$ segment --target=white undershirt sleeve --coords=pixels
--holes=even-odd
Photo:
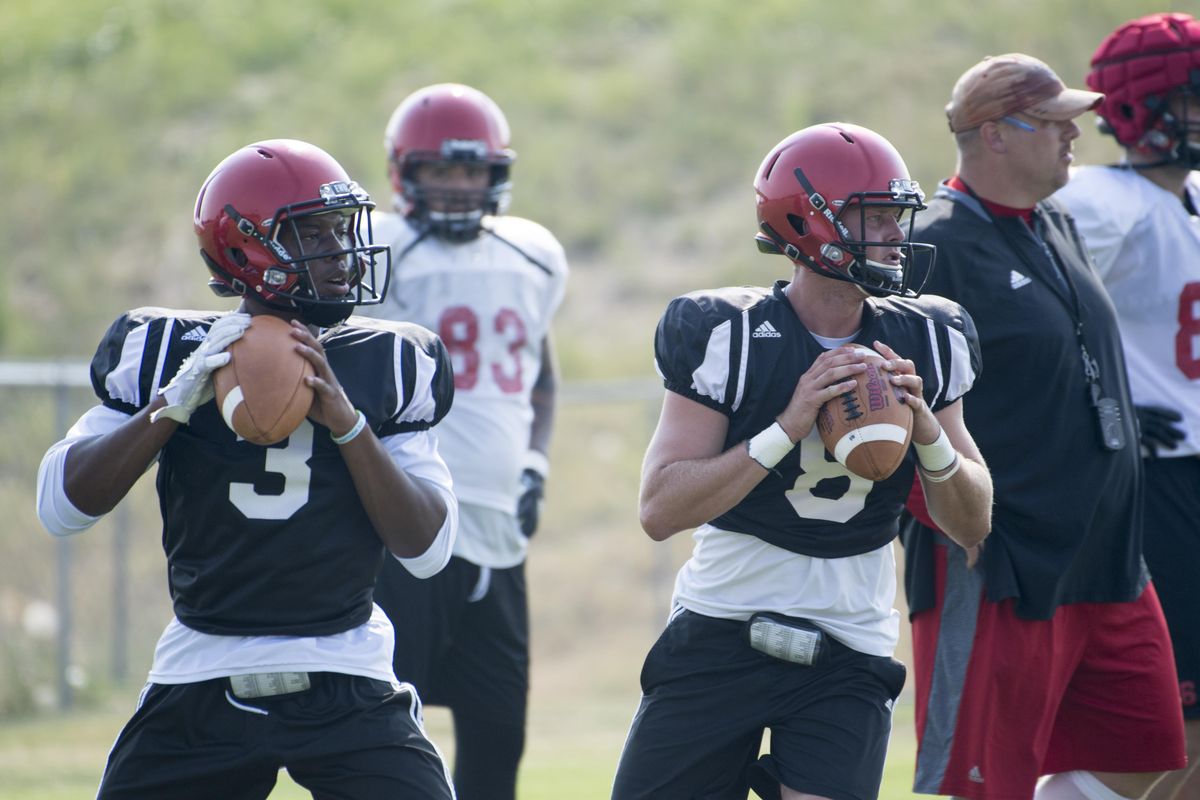
[[[430,578],[442,570],[450,559],[458,529],[458,505],[449,471],[437,448],[437,435],[431,430],[387,436],[383,443],[399,467],[415,479],[425,482],[442,496],[446,509],[446,517],[434,540],[423,554],[410,558],[395,557],[412,574],[418,578]]]
[[[66,495],[64,484],[65,461],[70,448],[76,441],[107,433],[130,419],[127,415],[104,406],[98,405],[88,410],[72,427],[63,439],[51,446],[43,458],[38,471],[36,502],[37,514],[45,528],[53,535],[64,536],[80,533],[95,524],[102,517],[88,515],[78,510]]]

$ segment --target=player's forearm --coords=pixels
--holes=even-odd
[[[375,529],[389,551],[400,558],[413,558],[424,554],[433,542],[446,519],[447,511],[445,504],[438,494],[418,480],[407,477],[401,494],[389,492],[364,501],[364,505]]]
[[[542,367],[531,393],[530,401],[533,413],[530,437],[529,448],[548,455],[555,417],[558,377],[552,349],[547,338],[543,345]]]
[[[992,485],[990,474],[985,465],[969,458],[961,456],[961,467],[948,479],[940,482],[932,480],[926,474],[921,474],[922,487],[925,494],[930,517],[944,533],[964,548],[975,546],[982,542],[991,529]]]
[[[644,466],[639,502],[640,520],[644,531],[654,540],[661,541],[680,531],[694,528],[728,511],[744,498],[769,473],[749,457],[744,444],[738,444],[714,458],[678,461],[657,467]]]
[[[62,486],[67,497],[79,511],[92,516],[107,514],[117,505],[156,459],[160,451],[178,427],[178,423],[167,417],[151,424],[149,415],[167,402],[157,396],[153,403],[133,416],[125,423],[112,432],[79,441],[72,445],[66,454]]]
[[[446,518],[447,510],[442,497],[428,484],[412,477],[398,467],[375,434],[365,431],[340,448],[349,469],[360,501],[378,535],[391,552],[402,558],[413,558],[425,552],[435,539]]]
[[[542,393],[535,391],[532,397],[532,404],[534,413],[531,427],[529,447],[548,456],[555,417],[555,395],[553,391]]]

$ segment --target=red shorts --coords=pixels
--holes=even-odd
[[[1185,765],[1183,719],[1171,645],[1157,595],[1150,584],[1136,601],[1125,603],[1084,603],[1061,606],[1050,621],[1024,620],[1014,614],[1012,600],[992,604],[983,595],[982,578],[976,570],[966,570],[963,550],[939,546],[937,550],[937,606],[912,617],[918,751],[914,789],[921,793],[959,796],[976,800],[1029,800],[1039,776],[1066,771],[1153,772],[1177,769]]]

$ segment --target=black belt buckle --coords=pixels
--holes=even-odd
[[[748,642],[751,648],[774,658],[805,666],[811,666],[823,660],[827,654],[828,646],[826,635],[819,627],[801,620],[767,612],[760,612],[753,615],[748,621],[745,628]]]

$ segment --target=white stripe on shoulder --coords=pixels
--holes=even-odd
[[[436,412],[436,399],[431,387],[438,364],[424,350],[407,342],[402,336],[394,335],[394,356],[398,398],[403,398],[403,352],[406,344],[414,350],[415,373],[413,384],[413,396],[403,416],[404,420],[433,422]]]
[[[944,377],[942,373],[941,357],[937,334],[937,324],[934,320],[926,318],[926,323],[927,327],[933,366],[936,374],[937,384],[937,390],[934,395],[935,398],[943,393],[945,386]]]
[[[127,333],[123,341],[119,362],[105,377],[105,390],[111,398],[140,408],[148,404],[149,400],[140,396],[140,377],[152,320],[138,326]],[[164,346],[169,340],[172,320],[168,320],[155,362],[155,386],[162,385],[159,382],[168,347]]]
[[[732,322],[727,320],[713,328],[708,341],[703,362],[692,374],[693,381],[692,388],[699,394],[710,398],[723,404],[729,379],[729,364]]]
[[[176,321],[173,316],[165,320],[158,354],[155,365],[154,378],[151,389],[152,393],[151,397],[144,398],[144,402],[138,405],[147,405],[154,400],[153,392],[170,381],[175,376],[165,376],[163,372],[166,357]],[[207,331],[204,331],[204,338],[207,338]]]
[[[977,377],[971,363],[969,345],[963,333],[955,328],[947,327],[951,351],[950,374],[946,391],[946,401],[950,402],[958,399],[970,389]]]
[[[738,371],[736,395],[732,405],[732,411],[736,412],[739,408],[744,396],[744,387],[747,368],[749,345],[751,337],[749,315],[749,310],[743,310],[741,315],[742,323],[742,343],[740,357],[738,363]]]

